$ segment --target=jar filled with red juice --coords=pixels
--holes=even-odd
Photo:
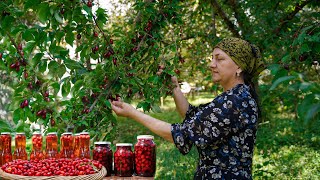
[[[111,147],[110,148],[111,143],[109,142],[94,142],[95,146],[93,152],[93,160],[97,160],[105,167],[107,171],[107,175],[105,176],[111,176],[112,168],[112,159],[113,153]]]
[[[42,140],[43,142],[42,134],[39,132],[34,132],[32,136],[32,150],[30,154],[30,160],[40,160],[44,159],[44,155],[42,149]]]
[[[114,154],[114,168],[115,174],[116,176],[125,177],[129,177],[133,175],[134,161],[134,155],[132,151],[132,144],[128,143],[117,143],[116,146],[116,151]]]
[[[141,136],[137,136],[137,142],[134,147],[135,159],[135,172],[137,176],[152,177],[155,175],[156,167],[156,145],[153,141],[154,137],[150,135],[139,135]]]
[[[46,149],[45,158],[59,158],[58,149],[58,137],[56,132],[51,132],[47,134],[46,139]]]
[[[66,132],[61,135],[60,142],[61,146],[60,147],[60,158],[74,158],[74,154],[73,149],[74,148],[73,143],[73,136],[71,132]]]
[[[25,133],[16,133],[15,140],[15,150],[13,154],[13,159],[17,159],[26,160],[28,159],[28,156],[26,150],[26,138]]]
[[[4,164],[8,162],[11,162],[12,160],[11,144],[11,140],[12,140],[10,132],[3,132],[2,134],[1,132],[2,146],[2,151],[1,156],[2,164]]]
[[[80,151],[79,158],[85,158],[90,159],[90,136],[88,132],[81,132],[80,135],[80,140],[79,138],[80,144]]]
[[[80,156],[80,133],[76,133],[74,136],[74,156],[75,158],[79,158]]]

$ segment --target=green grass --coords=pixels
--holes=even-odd
[[[305,126],[297,120],[284,113],[278,115],[274,115],[271,121],[260,124],[257,134],[256,148],[254,152],[253,171],[253,175],[255,180],[264,179],[277,179],[281,180],[292,179],[320,179],[320,130],[319,128],[320,122],[309,127]],[[157,145],[157,169],[155,179],[193,179],[193,175],[195,171],[198,159],[198,153],[194,147],[189,154],[183,156],[174,145],[155,135],[155,141]],[[123,142],[127,142],[136,143],[136,135],[147,134],[154,134],[141,125],[130,119],[122,118],[118,118],[118,131],[114,143]],[[152,116],[170,123],[174,123],[183,121],[175,110],[173,99],[166,99],[163,108],[163,112],[159,113],[147,113]],[[189,97],[189,102],[195,105],[208,102],[212,100],[211,94],[202,94],[196,98]]]

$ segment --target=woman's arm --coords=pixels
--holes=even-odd
[[[189,103],[181,91],[180,86],[179,86],[177,78],[174,75],[171,79],[173,84],[176,86],[173,90],[174,98],[174,99],[178,113],[180,114],[180,116],[184,118],[188,109],[189,105]]]
[[[170,142],[173,142],[171,131],[171,124],[168,123],[157,119],[143,113],[137,110],[129,104],[125,103],[121,101],[114,101],[110,104],[113,110],[118,116],[122,116],[127,117],[133,119],[149,129],[154,133],[162,137]]]

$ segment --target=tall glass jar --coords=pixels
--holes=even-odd
[[[72,158],[72,159],[74,158],[73,145],[73,136],[71,132],[66,132],[61,135],[60,142],[61,143],[60,150],[60,158]]]
[[[59,157],[58,150],[58,137],[56,132],[51,132],[47,134],[46,139],[46,151],[45,158],[57,158]]]
[[[137,142],[134,147],[135,159],[135,173],[139,176],[149,177],[153,177],[155,175],[156,167],[156,145],[153,141],[154,137],[150,135],[139,135],[141,136],[137,136]]]
[[[128,143],[117,143],[116,146],[116,151],[114,154],[114,168],[115,174],[116,176],[125,177],[129,177],[133,175],[134,157],[134,155],[132,151],[132,144]]]
[[[8,162],[11,162],[12,160],[11,144],[11,140],[12,140],[10,132],[3,132],[2,134],[1,132],[2,146],[2,155],[1,153],[2,164],[4,164]]]
[[[13,159],[18,159],[27,160],[28,158],[26,150],[26,138],[25,133],[16,133],[15,140],[15,150],[13,154]]]
[[[2,166],[2,156],[3,148],[3,144],[1,134],[0,135],[0,166]]]
[[[88,132],[81,132],[80,135],[80,156],[78,157],[82,158],[85,158],[90,159],[90,136]]]
[[[39,132],[34,132],[32,138],[32,150],[30,154],[30,160],[40,160],[44,159],[44,155],[42,149],[42,140],[43,142],[42,134]]]
[[[93,160],[97,160],[105,167],[107,171],[107,175],[105,176],[111,176],[112,168],[112,159],[113,153],[111,147],[110,148],[111,143],[109,142],[94,142],[95,146],[93,152]]]
[[[80,133],[76,133],[74,136],[74,156],[75,158],[79,158],[80,156]]]

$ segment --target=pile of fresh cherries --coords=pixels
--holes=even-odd
[[[2,166],[2,170],[7,173],[26,176],[72,176],[87,175],[96,173],[100,171],[102,167],[102,164],[95,160],[85,159],[74,159],[62,158],[60,159],[55,159],[33,160],[30,161],[26,160],[15,160],[11,162],[7,163]]]

